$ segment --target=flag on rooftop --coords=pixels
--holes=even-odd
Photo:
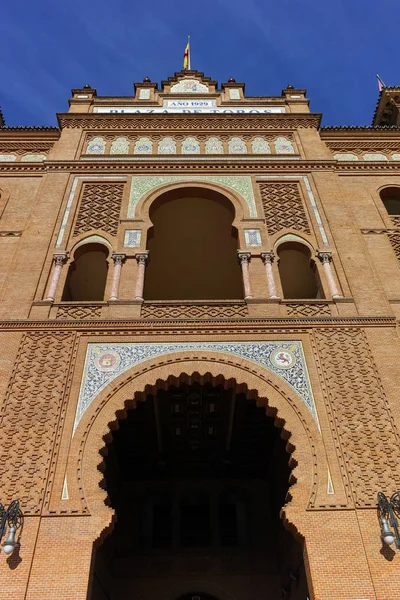
[[[190,70],[190,36],[188,36],[188,40],[187,44],[185,48],[184,54],[183,67],[185,70],[188,69]]]

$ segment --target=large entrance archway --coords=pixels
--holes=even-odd
[[[104,485],[108,493],[108,501],[117,513],[114,530],[95,551],[90,600],[121,600],[127,598],[173,600],[247,600],[251,598],[277,600],[285,596],[294,600],[307,600],[307,588],[302,559],[302,546],[283,526],[278,514],[288,494],[291,473],[290,458],[280,429],[275,426],[273,418],[266,415],[265,408],[257,405],[257,398],[245,388],[239,389],[230,380],[194,376],[161,382],[142,393],[136,407],[126,411],[107,446],[107,455],[104,462]]]

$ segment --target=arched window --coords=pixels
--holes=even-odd
[[[387,187],[380,191],[380,196],[383,203],[389,215],[400,215],[400,187]]]
[[[108,253],[108,249],[101,244],[89,243],[78,247],[74,255],[74,259],[69,268],[62,298],[63,301],[102,301],[104,297],[108,267],[107,259]]]
[[[213,191],[195,188],[182,188],[164,194],[152,203],[149,215],[154,227],[149,231],[147,246],[150,258],[146,271],[144,294],[145,300],[243,299],[243,289],[240,268],[237,259],[238,242],[236,229],[232,227],[234,216],[234,208],[230,201],[221,194]]]
[[[285,242],[278,246],[277,252],[279,259],[278,265],[284,299],[310,299],[323,297],[315,264],[311,259],[311,253],[309,249],[306,245],[296,242]]]

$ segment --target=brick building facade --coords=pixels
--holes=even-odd
[[[0,173],[1,503],[19,499],[24,517],[18,548],[8,559],[0,553],[2,597],[12,600],[279,600],[395,600],[400,598],[399,554],[381,542],[376,498],[378,490],[390,494],[400,488],[398,381],[400,294],[400,172],[399,88],[383,88],[371,127],[320,127],[321,114],[311,113],[305,91],[288,86],[279,97],[246,97],[244,85],[232,79],[221,85],[197,71],[181,71],[158,85],[148,79],[136,84],[133,97],[101,97],[89,86],[72,90],[69,112],[58,115],[58,128],[6,127],[0,114]]]

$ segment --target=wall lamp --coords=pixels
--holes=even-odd
[[[397,549],[400,549],[400,542],[399,523],[397,517],[398,515],[400,518],[400,491],[396,491],[389,500],[384,493],[378,492],[377,496],[381,530],[381,538],[386,544],[390,545],[394,542]]]
[[[8,525],[8,535],[3,545],[4,552],[7,556],[11,555],[17,546],[16,535],[17,530],[21,528],[23,524],[23,515],[20,509],[19,500],[15,500],[10,503],[7,509],[0,502],[0,541],[2,540]]]

